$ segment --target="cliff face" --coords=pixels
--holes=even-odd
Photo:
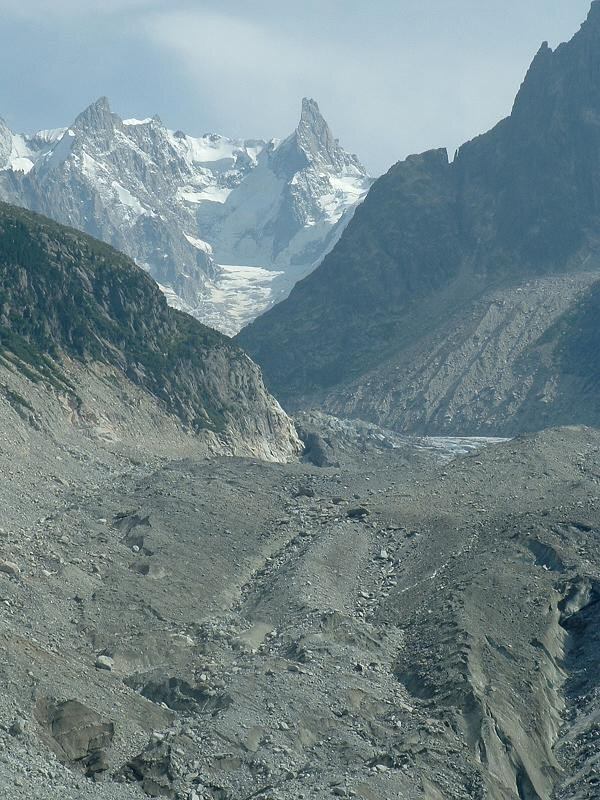
[[[489,132],[464,145],[451,163],[443,150],[409,157],[376,182],[333,251],[316,271],[297,286],[288,299],[243,330],[238,341],[264,369],[268,384],[290,407],[318,400],[339,413],[360,413],[377,422],[415,429],[453,430],[458,421],[474,430],[529,428],[538,411],[519,416],[526,395],[538,380],[537,342],[562,314],[570,313],[584,289],[599,277],[600,177],[600,5],[594,1],[587,21],[573,39],[552,52],[545,43],[535,58],[516,99],[511,115]],[[477,324],[490,315],[503,318],[501,339],[493,360]],[[504,364],[502,398],[483,400],[485,392],[496,385],[495,369]],[[552,408],[564,405],[559,395],[539,408],[552,420]],[[536,319],[532,328],[514,321],[522,313]],[[522,309],[518,303],[523,292],[534,304]],[[452,403],[455,394],[461,395],[459,417]],[[579,419],[577,403],[572,409],[572,421]],[[518,403],[508,402],[511,392],[518,394]],[[587,369],[598,369],[593,358]]]
[[[196,434],[211,434],[213,441],[221,441],[224,452],[249,453],[282,460],[295,454],[298,446],[292,424],[272,397],[265,391],[259,369],[225,337],[184,314],[169,308],[157,285],[131,261],[107,245],[24,210],[0,204],[0,357],[4,366],[13,368],[32,381],[77,398],[77,387],[70,372],[70,362],[92,369],[99,364],[121,374],[124,379],[152,397],[164,414],[174,417],[182,428]]]

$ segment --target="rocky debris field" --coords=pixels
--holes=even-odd
[[[357,380],[336,388],[319,399],[319,405],[342,417],[357,416],[400,431],[434,431],[443,435],[464,431],[486,435],[511,436],[523,431],[533,431],[577,421],[598,426],[598,405],[587,385],[597,380],[596,347],[591,343],[586,347],[584,309],[591,304],[597,309],[600,273],[596,268],[574,274],[546,276],[488,291],[469,304],[456,306],[446,315],[439,304],[424,316],[420,307],[414,319],[414,330],[421,328],[422,339]],[[596,311],[588,322],[589,337],[595,328]],[[444,321],[438,326],[430,324],[430,318]],[[579,358],[583,369],[576,369]]]
[[[4,695],[0,710],[0,786],[10,800],[165,797],[180,800],[226,800],[348,797],[447,800],[462,798],[569,800],[597,797],[598,652],[600,433],[586,428],[562,429],[499,443],[393,440],[384,431],[315,414],[299,420],[327,455],[325,467],[310,463],[270,464],[248,459],[196,456],[175,460],[139,438],[138,450],[89,438],[58,445],[34,430],[2,427],[0,442],[3,480],[0,486],[0,673]]]

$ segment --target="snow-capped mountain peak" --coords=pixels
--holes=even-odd
[[[331,132],[315,100],[304,99],[298,128],[284,141],[253,139],[239,140],[212,133],[197,137],[167,127],[158,116],[122,119],[111,110],[108,98],[101,97],[81,112],[69,127],[22,137],[0,121],[0,198],[25,206],[105,240],[130,255],[154,276],[171,302],[231,335],[289,292],[295,282],[313,269],[335,242],[372,182],[357,159],[345,152]]]
[[[44,130],[37,133],[33,136],[27,136],[15,133],[8,127],[4,120],[0,118],[0,171],[7,171],[25,174],[31,171],[37,161],[44,157],[56,144],[65,133],[65,129],[51,130]]]

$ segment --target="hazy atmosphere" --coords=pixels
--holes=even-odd
[[[315,96],[334,132],[349,150],[357,153],[373,175],[409,153],[443,145],[453,151],[459,144],[486,129],[509,112],[516,91],[530,61],[544,39],[552,46],[571,37],[587,14],[589,0],[512,0],[480,3],[473,0],[376,0],[370,3],[353,0],[308,0],[304,2],[165,0],[58,0],[50,5],[42,0],[1,0],[0,61],[2,72],[0,114],[12,128],[29,132],[41,127],[66,125],[96,97],[107,94],[115,111],[125,116],[160,116],[170,126],[196,135],[211,131],[239,137],[285,136],[296,124],[301,96]]]

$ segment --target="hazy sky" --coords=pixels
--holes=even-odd
[[[126,117],[159,114],[168,125],[196,135],[214,131],[233,136],[267,138],[286,135],[296,126],[302,95],[314,96],[341,142],[376,174],[407,154],[443,145],[453,152],[460,143],[485,130],[508,113],[528,65],[544,39],[553,46],[573,35],[589,11],[589,0],[309,0],[0,0],[0,113],[13,128],[24,131],[69,124],[82,109],[99,96],[108,95],[113,110]]]

